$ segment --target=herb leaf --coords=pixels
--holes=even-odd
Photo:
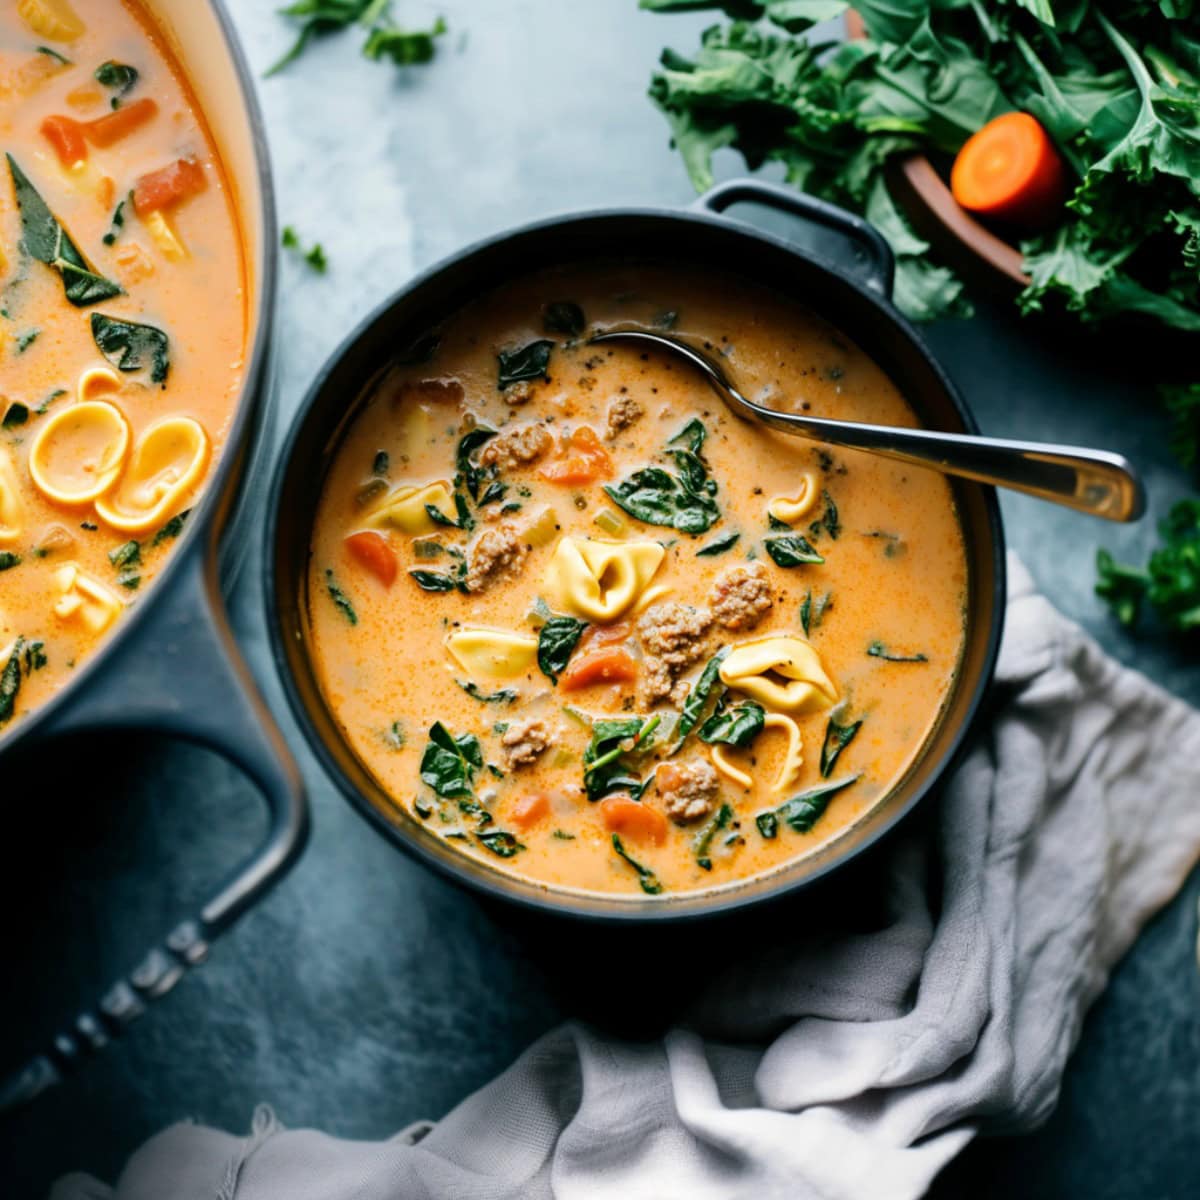
[[[582,309],[577,303],[566,301],[548,303],[543,310],[543,326],[546,331],[576,337],[581,334],[586,326],[586,319]]]
[[[716,538],[696,550],[696,557],[715,557],[731,549],[740,540],[740,533],[734,532]]]
[[[895,663],[925,663],[929,661],[926,655],[922,653],[918,653],[911,655],[906,655],[890,651],[884,643],[878,640],[871,642],[867,649],[867,655]]]
[[[539,630],[537,657],[539,669],[556,685],[558,676],[566,667],[583,633],[587,627],[587,622],[568,616],[551,616]]]
[[[498,828],[491,828],[482,830],[474,830],[474,836],[484,847],[494,854],[502,858],[510,858],[526,848],[512,833]]]
[[[18,637],[13,645],[8,661],[0,671],[0,725],[4,724],[12,717],[22,678],[21,667],[21,655],[24,645],[24,638]]]
[[[405,30],[386,25],[373,28],[364,43],[362,52],[365,57],[373,61],[380,61],[386,57],[399,66],[419,64],[431,61],[435,54],[435,38],[445,33],[447,28],[444,18],[438,17],[429,30]]]
[[[618,834],[614,833],[611,840],[615,852],[623,860],[636,872],[640,886],[643,892],[649,895],[657,895],[662,893],[663,887],[653,871],[636,860],[627,852]]]
[[[489,427],[480,425],[471,430],[460,439],[456,451],[456,468],[473,500],[478,500],[480,485],[486,474],[485,469],[478,466],[472,461],[473,453],[496,435],[497,431]]]
[[[502,688],[490,693],[483,692],[474,681],[467,681],[455,679],[455,683],[474,699],[484,703],[511,703],[517,699],[519,694],[514,688]]]
[[[326,569],[325,574],[328,592],[334,604],[342,613],[353,627],[358,623],[357,613],[350,599],[337,583],[332,569]]]
[[[505,349],[498,352],[498,388],[502,391],[513,383],[547,377],[548,365],[555,343],[548,339],[541,339],[515,349]]]
[[[94,272],[66,230],[53,215],[40,194],[9,153],[7,157],[20,216],[23,247],[30,256],[57,270],[61,276],[67,300],[77,307],[85,307],[124,293],[120,285]]]
[[[433,592],[449,592],[455,590],[458,582],[451,576],[443,573],[417,569],[409,570],[409,574],[422,590]]]
[[[127,321],[99,313],[92,313],[91,318],[91,330],[95,343],[108,362],[122,372],[134,372],[149,367],[150,380],[155,383],[165,383],[169,370],[169,339],[163,331],[151,325]]]
[[[22,562],[21,556],[15,553],[7,551],[0,551],[0,571],[6,571],[14,568]]]
[[[108,59],[98,67],[94,73],[94,77],[100,84],[116,93],[113,99],[113,108],[117,107],[120,99],[133,89],[139,78],[139,72],[133,66]]]

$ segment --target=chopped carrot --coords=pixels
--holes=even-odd
[[[1057,219],[1068,189],[1063,161],[1041,123],[1025,112],[1010,112],[992,120],[970,137],[960,150],[951,171],[951,190],[956,201],[964,208],[978,215],[1031,230],[1048,228]]]
[[[88,153],[81,123],[69,117],[58,115],[50,115],[43,120],[40,127],[41,132],[51,144],[62,166],[68,169],[78,166],[87,160]]]
[[[152,119],[157,113],[158,107],[153,99],[144,98],[117,109],[104,116],[85,123],[82,128],[89,141],[99,147],[107,147],[129,135]]]
[[[138,215],[170,208],[204,189],[206,182],[203,167],[189,159],[181,159],[167,166],[137,178],[133,190],[133,206]]]
[[[607,797],[599,802],[598,806],[606,829],[626,837],[635,842],[661,845],[665,840],[668,828],[667,819],[659,810],[634,800],[630,796],[617,794]]]
[[[574,660],[560,677],[560,683],[564,691],[570,691],[600,683],[616,683],[632,681],[637,678],[638,664],[624,648],[611,647]]]
[[[545,793],[532,793],[521,797],[513,806],[510,815],[513,823],[523,830],[527,830],[547,816],[550,810],[550,799]]]
[[[559,457],[541,470],[540,476],[547,481],[567,485],[585,485],[611,476],[613,472],[613,462],[611,456],[594,431],[589,426],[581,426],[573,431],[563,444]]]
[[[115,184],[112,178],[108,176],[102,176],[96,186],[96,198],[101,209],[107,212],[111,211],[115,197]]]
[[[386,587],[390,587],[397,576],[397,564],[395,555],[386,538],[378,532],[369,530],[356,533],[346,537],[344,543],[351,556],[371,573]]]

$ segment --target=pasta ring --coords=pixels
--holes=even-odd
[[[93,501],[115,485],[123,469],[131,437],[128,423],[118,407],[103,401],[87,401],[61,409],[46,422],[36,436],[30,451],[29,468],[34,483],[47,499],[60,504],[75,506]]]

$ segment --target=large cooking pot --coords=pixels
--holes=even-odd
[[[886,371],[928,428],[977,432],[971,413],[914,329],[889,302],[894,264],[887,244],[869,224],[832,206],[783,188],[747,179],[722,185],[701,197],[691,210],[613,210],[551,219],[484,241],[430,270],[377,310],[339,348],[315,380],[290,432],[270,490],[267,528],[268,618],[275,656],[292,706],[317,755],[353,806],[385,837],[439,871],[487,894],[540,910],[615,921],[663,921],[728,912],[808,885],[858,855],[897,824],[928,793],[961,748],[993,673],[1003,619],[1005,593],[1003,536],[993,489],[961,480],[950,481],[965,533],[968,569],[966,646],[956,682],[921,756],[889,796],[840,836],[815,853],[759,879],[709,893],[647,898],[584,896],[520,880],[458,851],[390,799],[349,745],[321,693],[310,658],[306,587],[311,531],[322,482],[355,406],[396,353],[477,295],[529,272],[560,263],[625,260],[711,264],[777,290],[810,307],[856,341]],[[846,271],[822,256],[720,215],[739,202],[753,203],[817,225],[855,246],[857,262]]]
[[[269,806],[269,827],[264,842],[217,887],[199,912],[181,922],[94,1006],[82,1012],[45,1052],[0,1084],[0,1110],[21,1104],[60,1078],[109,1041],[208,954],[210,944],[283,875],[302,849],[308,828],[307,802],[301,777],[234,644],[225,615],[220,580],[230,580],[249,533],[238,520],[253,489],[243,486],[262,472],[263,435],[271,399],[270,347],[276,274],[276,224],[265,136],[248,69],[236,44],[229,19],[216,0],[143,0],[185,71],[222,156],[245,238],[251,321],[244,382],[225,449],[168,562],[146,595],[127,612],[117,630],[47,705],[12,724],[0,739],[0,758],[26,752],[34,745],[84,731],[138,729],[184,738],[217,751],[249,776]]]

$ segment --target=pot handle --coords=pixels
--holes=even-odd
[[[826,201],[791,188],[756,179],[745,178],[723,182],[706,191],[693,204],[693,208],[720,214],[736,203],[755,203],[796,216],[841,234],[854,244],[867,286],[890,301],[894,279],[894,256],[890,245],[874,226],[860,217]]]
[[[201,538],[179,552],[186,558],[154,587],[155,612],[137,626],[115,656],[91,677],[48,729],[49,735],[109,729],[151,730],[186,739],[218,752],[249,776],[269,806],[269,830],[262,844],[221,884],[196,916],[180,923],[130,971],[25,1066],[0,1081],[0,1113],[20,1107],[80,1067],[144,1012],[149,1002],[167,994],[189,970],[206,960],[212,942],[284,875],[304,848],[309,824],[307,797],[301,776],[233,641],[216,575],[215,554]]]

